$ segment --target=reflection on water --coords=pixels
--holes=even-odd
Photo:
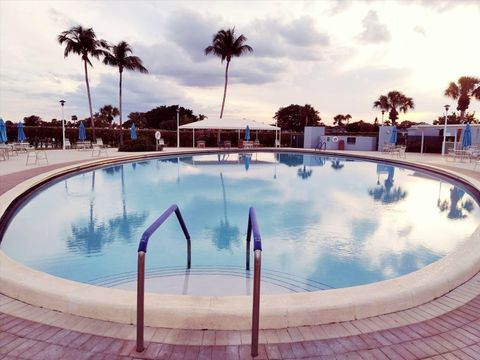
[[[220,221],[220,224],[213,229],[213,236],[212,240],[217,250],[231,250],[232,245],[238,245],[240,241],[239,234],[239,230],[237,226],[232,226],[229,222],[227,212],[227,202],[226,193],[223,175],[224,174],[220,173],[221,185],[222,189],[223,201],[223,217]]]
[[[336,170],[339,170],[343,168],[344,167],[344,163],[343,165],[342,162],[338,159],[336,159],[331,161],[331,167]]]
[[[377,165],[377,174],[380,174],[386,172],[388,175],[384,182],[383,186],[378,186],[368,191],[370,196],[372,196],[374,200],[389,204],[395,202],[397,202],[403,199],[407,196],[407,192],[403,191],[401,187],[394,188],[394,175],[395,169],[393,166],[383,165]],[[380,185],[380,177],[377,180],[377,185]]]
[[[91,188],[89,196],[89,218],[87,223],[82,219],[71,224],[71,235],[67,240],[67,247],[73,252],[83,254],[89,256],[101,253],[105,245],[115,240],[121,240],[125,242],[129,242],[136,241],[134,229],[144,226],[147,216],[147,212],[127,212],[127,206],[124,173],[125,164],[102,169],[102,171],[109,176],[115,176],[120,174],[121,182],[121,189],[122,213],[118,215],[115,215],[108,219],[108,225],[96,219],[94,215],[95,199],[95,185],[96,171],[91,171]],[[135,172],[136,167],[132,163],[132,168]],[[68,180],[65,180],[66,189]],[[146,163],[142,162],[144,167]]]
[[[254,153],[247,156],[230,153],[145,161],[113,166],[73,176],[42,191],[20,210],[7,229],[1,247],[11,257],[37,269],[79,281],[95,282],[112,277],[122,278],[136,271],[136,257],[138,242],[143,231],[173,202],[179,205],[192,238],[192,267],[240,267],[244,266],[246,226],[249,206],[255,207],[262,235],[263,246],[262,267],[276,276],[309,290],[320,288],[357,285],[394,277],[419,269],[452,251],[475,230],[480,222],[480,211],[478,205],[469,194],[455,184],[443,183],[424,173],[387,165],[317,155]],[[185,266],[185,243],[177,221],[169,219],[150,239],[147,269]],[[55,216],[45,216],[51,209],[55,209]]]
[[[438,207],[442,212],[447,211],[447,217],[451,219],[461,219],[466,217],[467,213],[471,213],[473,211],[474,205],[473,201],[470,199],[466,199],[462,200],[465,194],[463,190],[455,186],[449,189],[450,193],[450,201],[438,199],[437,204]]]
[[[297,171],[297,175],[302,179],[305,180],[309,178],[312,175],[313,171],[312,169],[307,170],[305,165],[303,165],[303,168],[299,168]]]
[[[300,154],[280,153],[279,155],[278,153],[278,161],[282,164],[284,164],[290,167],[295,167],[303,164],[303,162],[304,156]]]

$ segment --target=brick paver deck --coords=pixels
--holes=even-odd
[[[158,328],[148,328],[146,332],[146,349],[142,354],[135,351],[134,326],[110,323],[63,314],[53,311],[36,308],[0,294],[0,358],[5,359],[162,359],[250,359],[249,331],[178,330]],[[258,359],[395,359],[403,360],[418,359],[480,359],[480,295],[465,304],[440,316],[402,326],[391,326],[382,330],[370,330],[378,326],[385,326],[389,322],[381,317],[327,325],[261,331]],[[1,309],[9,309],[24,315],[39,312],[33,316],[45,320],[51,324],[28,320],[21,316],[10,315]],[[111,333],[109,337],[88,332],[89,325],[100,332]],[[62,323],[68,327],[57,326]]]
[[[260,331],[259,359],[389,359],[393,360],[428,359],[480,359],[480,273],[465,284],[436,300],[412,309],[386,315],[353,321],[316,326]],[[135,326],[84,318],[36,307],[0,294],[0,359],[180,359],[250,359],[250,331],[179,330],[175,329],[145,328],[146,350],[142,353],[135,352]],[[3,176],[2,181],[11,176],[9,185],[30,174],[22,173]],[[39,169],[32,169],[31,176],[36,175]]]

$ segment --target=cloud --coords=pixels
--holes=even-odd
[[[309,16],[303,16],[290,22],[282,26],[278,29],[280,33],[287,43],[291,45],[298,46],[306,46],[319,45],[324,46],[329,45],[329,39],[328,35],[318,32],[315,28],[315,22],[313,18]]]
[[[480,9],[480,2],[477,0],[409,0],[409,2],[415,3],[419,3],[423,6],[427,7],[441,13],[451,10],[456,7],[465,5],[476,4]]]
[[[413,28],[413,31],[424,36],[426,36],[426,34],[425,30],[422,26],[418,25]]]
[[[359,36],[361,40],[367,43],[375,43],[373,44],[389,41],[391,37],[390,33],[386,25],[379,22],[378,14],[374,10],[370,10],[363,20],[362,23],[364,28],[363,32]]]
[[[224,84],[224,72],[225,62],[222,66],[220,59],[211,57],[208,61],[200,62],[196,62],[188,55],[173,44],[163,43],[150,46],[137,46],[138,52],[144,61],[145,66],[149,69],[150,74],[168,78],[177,83],[183,85],[199,87],[218,86]],[[235,59],[230,63],[229,78],[233,83],[256,84],[263,84],[275,81],[278,77],[285,67],[278,61],[273,61],[265,59],[257,59],[253,57],[247,57],[240,59]]]
[[[348,9],[352,4],[354,2],[351,0],[331,0],[332,6],[328,9],[327,14],[332,16],[337,15]]]
[[[303,16],[288,22],[277,18],[269,18],[253,21],[249,26],[253,31],[248,41],[254,50],[253,57],[284,58],[291,60],[304,61],[316,61],[323,60],[323,56],[320,52],[322,49],[328,47],[330,43],[330,37],[326,34],[319,32],[315,27],[315,20],[309,16]]]
[[[192,10],[175,11],[167,23],[168,38],[175,44],[186,52],[194,62],[199,62],[206,61],[207,57],[205,56],[204,49],[209,45],[214,34],[221,28],[222,19],[219,17],[208,17]]]

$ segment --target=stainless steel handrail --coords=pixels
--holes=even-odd
[[[138,264],[137,287],[137,334],[136,351],[141,353],[144,349],[144,300],[145,266],[145,255],[147,251],[148,241],[151,236],[166,220],[174,211],[180,224],[187,241],[187,268],[190,269],[191,265],[191,245],[190,236],[185,224],[179,208],[176,204],[173,204],[144,232],[141,238],[138,249]]]
[[[262,249],[261,238],[257,220],[255,211],[253,207],[250,207],[249,212],[246,243],[246,270],[250,270],[250,256],[249,258],[251,235],[253,231],[254,247],[254,271],[253,294],[252,325],[251,356],[254,357],[258,355],[259,322],[260,302],[260,290],[261,268],[261,255]]]

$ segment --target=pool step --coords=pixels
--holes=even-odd
[[[149,290],[147,284],[147,291],[158,292],[164,293],[165,292],[186,293],[185,287],[179,288],[180,283],[189,283],[190,291],[186,290],[188,294],[193,293],[212,291],[216,294],[222,293],[221,289],[213,289],[221,283],[225,283],[229,288],[224,295],[229,294],[242,294],[249,291],[250,283],[253,278],[253,272],[246,271],[243,267],[237,266],[198,266],[198,265],[188,270],[184,267],[178,266],[159,267],[148,269],[145,274],[148,283],[151,289]],[[262,282],[267,293],[284,293],[317,291],[333,288],[325,284],[291,275],[285,272],[275,271],[264,268],[262,271]],[[137,276],[136,272],[125,272],[93,279],[87,282],[98,286],[129,289],[134,290]],[[205,291],[199,290],[195,290],[197,282],[209,287]],[[164,288],[163,290],[159,284],[163,283]],[[235,291],[235,286],[239,287],[238,291]],[[175,287],[172,283],[176,283]]]

